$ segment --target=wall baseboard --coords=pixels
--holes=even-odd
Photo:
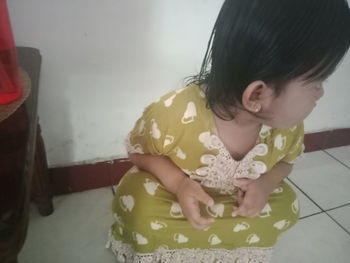
[[[127,170],[131,168],[132,164],[128,159],[124,158],[125,159],[118,159],[111,161],[102,162],[91,164],[87,164],[65,167],[53,168],[49,169],[49,175],[52,181],[55,196],[56,195],[65,194],[103,187],[114,185],[116,184]],[[350,128],[346,128],[344,129],[340,129],[328,131],[306,134],[305,137],[305,152],[309,152],[350,145]]]

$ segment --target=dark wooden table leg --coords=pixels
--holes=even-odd
[[[34,165],[32,187],[32,197],[33,201],[37,204],[40,214],[44,216],[50,215],[53,211],[52,195],[52,186],[50,178],[49,178],[47,162],[45,148],[42,136],[41,135],[41,129],[39,123],[37,129],[36,148]]]

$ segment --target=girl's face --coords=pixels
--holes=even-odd
[[[310,114],[316,105],[316,102],[323,96],[324,92],[321,81],[318,81],[307,83],[299,79],[297,79],[288,83],[284,91],[282,91],[280,95],[276,97],[273,90],[271,90],[271,96],[266,101],[265,108],[266,119],[266,124],[275,128],[291,128],[300,123]]]

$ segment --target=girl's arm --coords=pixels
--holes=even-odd
[[[169,192],[176,194],[179,186],[182,180],[183,180],[187,177],[170,159],[165,156],[160,155],[140,154],[135,153],[133,154],[129,154],[129,158],[133,164],[141,169],[146,171],[150,173],[156,177]]]
[[[140,154],[128,154],[132,163],[141,169],[150,173],[156,177],[168,191],[176,195],[184,215],[195,229],[206,229],[213,222],[213,218],[208,218],[200,216],[199,202],[209,206],[213,205],[214,203],[213,199],[203,190],[199,183],[192,180],[182,172],[182,170],[173,163],[168,157],[160,155]]]
[[[280,162],[273,167],[269,172],[262,175],[256,180],[244,179],[239,179],[235,180],[235,185],[240,186],[241,199],[239,203],[239,207],[234,209],[232,216],[255,217],[259,214],[266,204],[271,193],[278,185],[278,184],[292,172],[293,165],[284,162]]]

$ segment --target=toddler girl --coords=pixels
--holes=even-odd
[[[299,209],[295,193],[283,179],[291,173],[294,161],[303,153],[303,120],[307,117],[323,94],[322,83],[335,69],[348,50],[350,43],[350,11],[346,0],[225,0],[214,26],[200,73],[190,79],[189,84],[182,89],[169,93],[147,107],[127,138],[127,148],[131,162],[135,165],[124,175],[117,188],[113,204],[115,220],[110,232],[109,245],[120,262],[269,262],[273,246],[280,234],[293,226],[298,221]]]

